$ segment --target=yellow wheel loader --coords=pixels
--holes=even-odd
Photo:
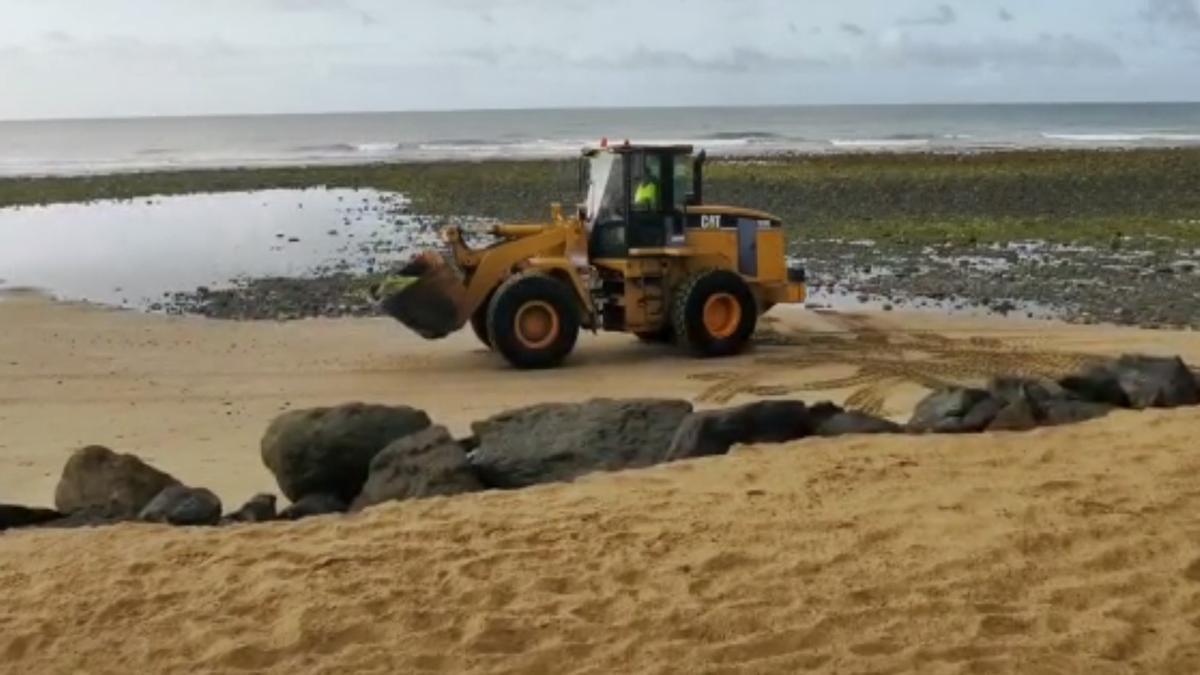
[[[553,204],[551,221],[540,224],[504,224],[487,229],[495,242],[477,249],[467,245],[458,226],[442,230],[448,253],[424,252],[398,274],[405,282],[375,290],[385,312],[428,339],[442,338],[469,323],[480,340],[518,368],[547,368],[559,365],[574,347],[580,329],[627,332],[649,341],[674,341],[700,357],[718,357],[739,353],[752,337],[759,316],[778,304],[805,301],[804,270],[787,266],[782,222],[770,214],[750,209],[704,204],[703,199],[704,152],[694,155],[691,146],[647,146],[626,144],[584,150],[581,164],[581,187],[586,187],[586,201],[568,218]]]

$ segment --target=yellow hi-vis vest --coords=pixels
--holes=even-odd
[[[635,205],[645,205],[651,210],[657,210],[659,197],[657,184],[651,182],[640,184],[635,193],[634,202]]]

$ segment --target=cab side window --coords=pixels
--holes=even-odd
[[[674,163],[673,206],[676,211],[684,211],[688,203],[693,187],[693,165],[682,156],[677,156]]]

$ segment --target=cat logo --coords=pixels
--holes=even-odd
[[[702,229],[719,229],[721,225],[721,216],[714,214],[701,215],[701,225]]]

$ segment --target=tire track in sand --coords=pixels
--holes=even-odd
[[[708,384],[696,398],[702,403],[725,404],[740,395],[781,396],[820,391],[851,390],[845,402],[846,407],[874,414],[883,413],[889,392],[900,385],[913,384],[932,389],[973,384],[1001,375],[1052,379],[1101,361],[1102,357],[1090,354],[1050,350],[1025,340],[1000,339],[976,336],[959,340],[938,332],[905,330],[881,326],[870,315],[823,313],[823,317],[835,326],[835,332],[814,333],[782,328],[778,320],[766,320],[756,336],[758,345],[782,348],[755,359],[753,368],[694,374],[690,378]],[[805,371],[842,365],[853,370],[850,374],[834,377],[805,377]]]

